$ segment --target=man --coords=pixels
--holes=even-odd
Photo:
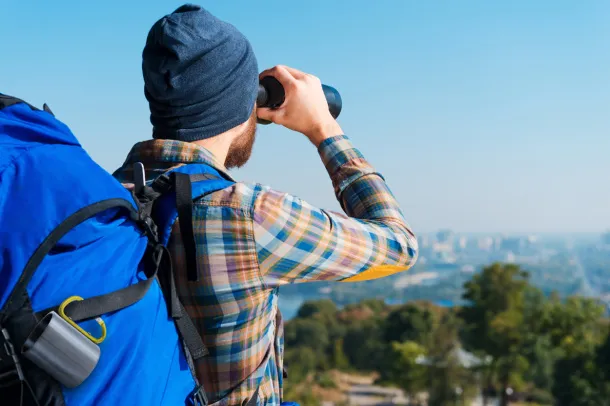
[[[377,278],[408,269],[416,262],[417,243],[396,201],[383,179],[352,145],[330,113],[317,78],[292,68],[279,66],[258,74],[257,63],[250,44],[239,31],[197,6],[185,5],[154,23],[143,52],[143,73],[153,128],[153,139],[136,144],[115,176],[122,182],[131,182],[131,164],[140,161],[145,165],[149,180],[179,165],[196,163],[210,165],[229,180],[227,169],[243,166],[249,158],[254,140],[257,116],[305,135],[316,148],[332,180],[336,195],[347,215],[321,210],[293,196],[256,184],[238,183],[197,200],[194,205],[192,222],[197,243],[198,282],[187,282],[184,249],[178,221],[172,231],[169,247],[174,260],[179,295],[211,353],[196,365],[198,376],[211,402],[233,405],[244,404],[257,396],[259,404],[280,404],[282,396],[283,340],[277,305],[278,287],[285,284],[320,280],[357,281]],[[276,76],[286,91],[285,103],[276,110],[255,107],[259,77]]]

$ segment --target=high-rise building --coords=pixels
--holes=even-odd
[[[499,236],[493,238],[493,249],[494,251],[498,251],[502,249],[501,248],[502,242],[504,238]]]
[[[417,237],[418,241],[418,246],[421,248],[425,248],[429,247],[430,243],[429,237],[426,235],[421,235]]]
[[[493,247],[494,243],[494,239],[491,237],[483,237],[478,239],[478,248],[481,250],[487,251],[491,251]]]
[[[513,237],[515,238],[506,238],[501,241],[500,249],[503,251],[510,251],[514,253],[519,253],[522,249],[524,245],[524,239],[517,237]]]
[[[463,236],[460,236],[458,240],[457,245],[460,250],[465,250],[467,246],[468,242],[468,241],[467,237]]]
[[[454,235],[453,231],[446,229],[442,230],[437,231],[437,241],[440,243],[451,243],[454,237]]]

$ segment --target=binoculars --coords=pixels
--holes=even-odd
[[[257,107],[278,108],[285,101],[285,92],[283,87],[279,81],[273,76],[266,76],[260,80],[257,101]],[[339,117],[342,107],[342,100],[338,91],[330,86],[323,84],[322,87],[331,115],[335,118]],[[258,118],[257,121],[260,124],[269,124],[272,122]]]

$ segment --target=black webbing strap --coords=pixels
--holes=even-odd
[[[187,281],[199,281],[199,276],[197,262],[196,243],[194,233],[192,218],[193,205],[192,186],[192,182],[204,180],[219,179],[215,176],[210,174],[197,174],[191,175],[178,172],[173,172],[176,197],[176,205],[178,216],[180,223],[180,231],[185,251]]]
[[[169,253],[161,261],[161,268],[159,281],[166,300],[169,300],[169,311],[175,323],[179,333],[192,358],[196,360],[201,358],[209,353],[208,349],[206,348],[200,335],[193,322],[180,301],[178,297],[176,289],[172,263]],[[167,253],[167,248],[163,248]]]
[[[198,275],[196,246],[193,227],[192,216],[193,204],[192,199],[191,180],[188,174],[175,172],[173,174],[175,183],[176,205],[178,216],[180,223],[180,231],[185,252],[186,267],[187,277],[188,281],[198,281],[199,277]]]
[[[5,95],[0,93],[0,109],[6,108],[16,104],[23,103],[29,106],[32,110],[37,111],[39,111],[39,109],[24,101],[18,98],[11,96]]]
[[[66,315],[76,322],[89,320],[105,314],[121,310],[134,304],[143,298],[149,289],[159,270],[162,257],[170,255],[163,246],[159,245],[157,249],[153,254],[153,260],[156,264],[152,275],[147,275],[147,279],[121,289],[102,295],[95,296],[81,301],[70,302],[64,309]],[[36,313],[38,317],[42,317],[52,311],[58,311],[58,306]]]
[[[182,310],[182,316],[175,319],[175,323],[184,342],[194,360],[197,360],[209,354],[209,351],[203,342],[201,336],[183,306],[181,302],[178,302]]]
[[[68,304],[64,310],[66,315],[75,322],[86,321],[108,313],[114,312],[128,307],[134,304],[143,298],[151,286],[154,276],[138,283],[110,293],[93,297],[79,301],[75,301]],[[59,306],[36,313],[38,317],[42,317],[51,311],[57,312]]]
[[[90,205],[83,208],[74,213],[56,227],[45,239],[30,258],[4,307],[0,312],[0,324],[14,312],[20,308],[25,302],[27,296],[23,294],[26,290],[28,284],[34,273],[46,256],[65,235],[76,226],[100,213],[112,208],[124,208],[135,214],[135,211],[131,203],[124,199],[116,198],[101,201]]]
[[[221,179],[216,176],[211,174],[205,173],[201,173],[199,174],[195,174],[189,175],[191,182],[196,182],[204,180],[208,180]]]

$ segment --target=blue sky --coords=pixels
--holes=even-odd
[[[261,69],[282,63],[310,72],[340,90],[345,105],[339,121],[347,134],[388,181],[415,231],[431,231],[444,226],[458,231],[549,232],[600,231],[610,227],[610,41],[610,2],[604,1],[414,1],[223,1],[217,0],[197,3],[240,28],[251,40]],[[150,137],[151,130],[141,74],[141,51],[151,24],[183,3],[176,1],[61,1],[1,0],[0,49],[0,92],[20,97],[40,106],[46,101],[61,120],[68,124],[94,159],[109,172],[119,166],[133,143]],[[264,183],[295,194],[322,208],[338,209],[329,180],[313,147],[301,135],[273,126],[260,128],[251,163],[234,173],[239,179]]]

